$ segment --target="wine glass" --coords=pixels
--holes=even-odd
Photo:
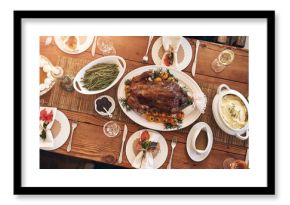
[[[229,49],[226,49],[219,53],[218,57],[214,59],[211,65],[211,66],[215,73],[216,72],[220,72],[224,70],[226,66],[230,65],[233,62],[235,55],[233,51]]]
[[[97,40],[97,48],[98,46],[99,50],[101,50],[103,55],[105,56],[112,55],[116,55],[116,49],[114,47],[113,43],[111,39],[107,37],[98,37]]]
[[[106,136],[109,137],[115,137],[119,135],[120,131],[120,126],[114,121],[110,121],[106,123],[105,123],[103,127],[103,131]]]
[[[248,166],[246,162],[242,160],[238,160],[233,158],[228,158],[224,160],[223,164],[223,168],[226,169],[248,169]]]

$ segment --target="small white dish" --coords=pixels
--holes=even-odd
[[[110,113],[110,114],[113,113],[114,112],[115,106],[115,102],[113,98],[107,95],[103,95],[99,97],[94,101],[95,109],[95,111],[99,114],[103,116],[108,116],[109,114],[107,114]],[[107,113],[107,112],[98,111],[97,108],[97,101],[103,98],[104,98],[104,97],[108,99],[109,103],[110,101],[111,103],[112,104]]]
[[[212,148],[213,142],[213,134],[211,129],[208,124],[207,124],[203,122],[199,122],[192,127],[187,137],[186,147],[189,157],[194,161],[198,162],[202,161],[207,158]],[[207,133],[207,138],[208,138],[207,142],[208,142],[207,146],[205,150],[200,150],[195,147],[197,137],[201,130],[205,130]]]
[[[166,160],[168,153],[168,148],[167,143],[164,137],[158,132],[152,130],[144,129],[142,130],[140,130],[132,134],[128,140],[126,146],[126,154],[127,158],[131,165],[132,165],[136,157],[136,156],[133,149],[133,144],[136,139],[140,137],[140,133],[146,130],[150,133],[154,133],[157,135],[159,135],[158,141],[160,144],[160,151],[154,159],[154,166],[153,164],[154,169],[158,169],[159,168],[163,165]]]
[[[66,141],[68,139],[70,132],[70,124],[68,119],[65,114],[58,110],[56,112],[55,120],[59,122],[61,127],[59,132],[57,136],[54,136],[53,145],[52,147],[43,147],[39,149],[50,151],[48,150],[53,150],[57,149],[63,145]]]
[[[189,42],[183,37],[181,37],[181,41],[180,46],[184,51],[184,57],[183,61],[179,62],[177,66],[177,68],[174,68],[172,69],[183,70],[190,64],[192,57],[192,48]],[[162,50],[163,45],[162,41],[162,37],[160,37],[153,44],[151,53],[154,64],[159,66],[162,65],[162,57],[159,57],[159,52],[161,48]]]

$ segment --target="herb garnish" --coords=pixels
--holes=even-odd
[[[121,104],[124,108],[126,108],[127,111],[129,111],[133,109],[129,106],[126,98],[120,98],[119,100]]]

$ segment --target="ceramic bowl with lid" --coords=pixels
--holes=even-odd
[[[230,88],[229,86],[223,84],[218,87],[216,96],[215,96],[212,104],[213,114],[216,121],[219,127],[228,134],[233,135],[242,140],[246,140],[249,136],[248,132],[249,128],[248,123],[248,111],[249,109],[248,102],[244,96],[239,92]]]

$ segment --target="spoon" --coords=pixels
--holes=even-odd
[[[109,118],[112,118],[112,114],[104,107],[103,108],[106,112],[108,114]]]

